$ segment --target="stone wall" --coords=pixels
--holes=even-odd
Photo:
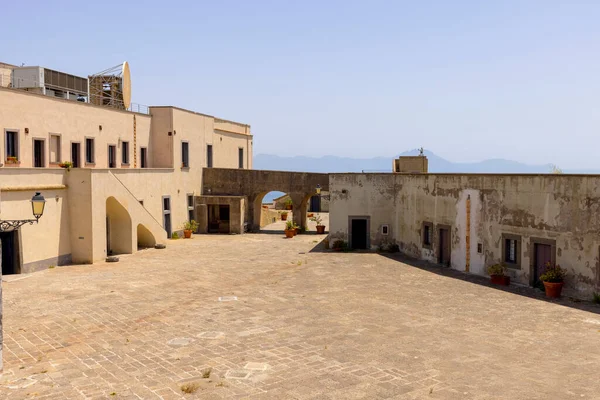
[[[370,216],[370,241],[374,247],[387,240],[396,242],[404,254],[434,262],[438,261],[439,252],[437,231],[440,226],[449,226],[451,233],[451,268],[486,276],[486,266],[503,261],[503,240],[507,235],[518,239],[519,263],[508,270],[514,281],[526,284],[533,284],[533,242],[553,244],[556,262],[569,271],[566,287],[588,294],[600,287],[600,264],[599,259],[600,237],[600,176],[570,175],[529,175],[451,174],[405,175],[393,174],[331,174],[330,179],[331,198],[330,229],[332,238],[348,239],[348,217],[353,216]],[[431,223],[433,243],[429,246],[423,246],[423,223]],[[389,235],[382,235],[382,225],[389,225]]]

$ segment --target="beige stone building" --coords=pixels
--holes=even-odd
[[[201,194],[203,167],[252,168],[252,138],[250,126],[170,106],[149,107],[149,114],[136,113],[13,89],[0,87],[0,204],[0,220],[31,219],[31,208],[29,200],[36,191],[42,192],[47,201],[44,214],[37,224],[24,226],[18,230],[1,233],[4,274],[28,272],[71,263],[89,263],[103,259],[109,254],[131,253],[142,247],[163,243],[174,231],[181,231],[183,222],[195,218],[195,197]],[[60,168],[66,162],[73,163],[72,168]]]
[[[564,287],[585,297],[600,289],[600,175],[527,174],[433,174],[415,170],[414,159],[406,163],[411,173],[363,174],[330,174],[331,205],[330,220],[331,244],[337,239],[346,241],[354,248],[375,248],[393,243],[399,245],[400,251],[412,257],[446,265],[458,270],[485,276],[487,266],[503,262],[514,282],[526,285],[535,285],[546,262],[557,263],[569,271]]]

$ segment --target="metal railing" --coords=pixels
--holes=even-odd
[[[136,103],[130,103],[130,107],[127,110],[131,112],[134,112],[144,114],[149,114],[149,106],[143,105]]]

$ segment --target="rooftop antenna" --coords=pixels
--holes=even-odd
[[[90,103],[120,109],[129,109],[131,100],[131,82],[129,65],[127,61],[125,62],[92,75],[88,76],[88,97]]]
[[[424,156],[424,150],[422,146],[419,150],[419,156]]]

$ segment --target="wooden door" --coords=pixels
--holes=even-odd
[[[450,233],[449,229],[441,228],[439,230],[439,255],[438,260],[441,264],[449,266],[450,264],[450,254],[451,250],[450,243]]]
[[[535,248],[534,273],[533,281],[534,283],[538,281],[539,277],[543,272],[547,263],[552,263],[552,248],[549,244],[544,244],[534,243]]]

